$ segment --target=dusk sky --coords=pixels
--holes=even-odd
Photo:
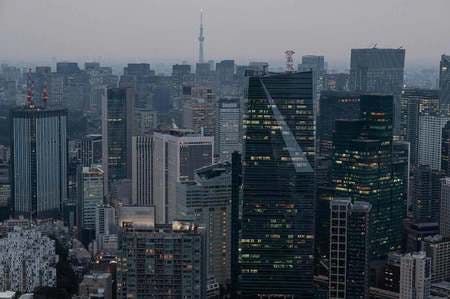
[[[180,62],[184,60],[191,62],[197,57],[197,42],[200,8],[205,11],[205,59],[236,59],[239,64],[254,60],[282,61],[284,49],[295,49],[297,61],[303,54],[322,54],[333,64],[348,64],[351,48],[369,47],[376,43],[381,47],[406,47],[407,64],[438,63],[441,54],[450,52],[450,0],[316,0],[129,0],[0,0],[0,61],[67,60],[92,60],[100,58],[107,61],[163,61]]]

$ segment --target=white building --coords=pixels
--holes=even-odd
[[[429,165],[432,170],[441,170],[441,153],[442,133],[442,129],[445,125],[449,119],[449,118],[445,116],[425,115],[419,115],[418,146],[418,165]]]
[[[109,247],[105,244],[108,243],[111,238],[117,238],[116,233],[117,233],[116,228],[116,217],[115,208],[108,205],[103,204],[97,206],[96,211],[95,237],[96,241],[96,246],[97,246],[96,250],[105,250],[105,247]]]
[[[55,252],[55,242],[34,229],[24,230],[20,228],[16,228],[13,232],[10,232],[6,238],[0,239],[0,291],[12,290],[23,293],[27,292],[31,292],[37,287],[45,286],[56,287],[56,270],[55,266],[58,261],[58,257]]]
[[[144,206],[150,206],[153,204],[152,197],[152,136],[133,136],[132,139],[132,196],[131,201],[133,205]]]
[[[176,183],[186,179],[194,179],[194,170],[213,164],[214,144],[214,136],[204,136],[192,134],[191,130],[172,130],[166,133],[155,132],[153,136],[153,163],[152,167],[154,175],[153,176],[153,204],[155,207],[155,223],[169,223],[175,219],[177,209],[176,206]]]
[[[240,98],[225,98],[219,100],[218,104],[217,121],[217,127],[216,129],[217,135],[216,139],[220,160],[230,160],[232,152],[237,151],[241,152],[240,119],[241,121],[240,104]]]
[[[450,178],[446,177],[441,180],[441,186],[440,209],[440,234],[445,238],[450,238]]]
[[[419,252],[417,253],[407,253],[401,257],[400,268],[400,299],[427,299],[430,297],[431,279],[431,259],[426,256],[425,252]]]
[[[442,238],[439,234],[435,236],[430,236],[425,238],[423,242],[423,249],[426,253],[427,257],[431,258],[431,273],[432,277],[431,280],[433,283],[450,280],[450,239],[446,238],[447,239]]]

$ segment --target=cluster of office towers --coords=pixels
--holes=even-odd
[[[11,213],[34,219],[63,217],[68,226],[76,227],[79,238],[104,250],[109,246],[101,240],[111,241],[110,235],[117,235],[117,298],[179,296],[187,298],[219,297],[218,284],[229,296],[245,298],[369,298],[369,294],[397,298],[428,298],[433,284],[450,280],[450,178],[450,117],[450,58],[441,56],[440,90],[411,89],[404,86],[405,49],[352,49],[350,74],[326,74],[323,56],[304,56],[298,72],[270,73],[265,63],[255,63],[239,68],[227,60],[217,64],[213,73],[209,63],[199,62],[193,75],[189,65],[174,65],[169,91],[174,97],[169,108],[165,102],[148,104],[151,93],[166,93],[158,89],[147,90],[146,82],[154,76],[148,64],[129,64],[116,87],[111,82],[113,74],[99,65],[89,64],[90,78],[96,91],[85,104],[101,115],[101,133],[84,136],[79,145],[79,164],[73,172],[68,161],[67,110],[52,105],[30,104],[11,110]],[[82,76],[72,64],[59,65],[67,74],[62,80],[74,80]],[[118,220],[118,228],[110,231],[108,223]],[[131,216],[127,217],[124,207],[135,207]],[[50,70],[35,70],[52,77]]]

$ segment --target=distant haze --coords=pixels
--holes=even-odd
[[[0,0],[0,61],[50,61],[54,60],[147,61],[193,62],[197,57],[198,48],[199,14],[201,8],[205,13],[205,59],[235,59],[239,64],[253,60],[282,61],[284,49],[296,50],[295,58],[298,63],[302,54],[322,54],[332,65],[348,64],[351,48],[369,47],[376,43],[381,47],[405,47],[408,64],[438,64],[440,54],[450,52],[450,0],[227,0]]]

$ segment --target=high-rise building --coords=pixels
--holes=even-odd
[[[58,257],[55,252],[55,241],[43,235],[35,229],[23,229],[17,226],[13,231],[8,233],[7,237],[0,239],[0,291],[12,290],[23,293],[33,292],[37,287],[56,287],[56,265],[58,261]]]
[[[449,111],[450,103],[450,55],[443,55],[441,56],[440,67],[439,86],[440,92],[440,101],[442,108],[448,111]]]
[[[431,260],[431,281],[432,283],[450,280],[450,239],[443,238],[439,235],[426,237],[423,241],[423,250],[426,254]]]
[[[93,166],[89,167],[81,167],[79,175],[79,195],[80,195],[78,207],[78,213],[79,217],[78,226],[82,231],[89,232],[90,238],[91,239],[95,238],[96,219],[97,207],[103,204],[104,190],[104,172],[100,167]]]
[[[443,128],[442,131],[442,135],[441,154],[441,170],[445,176],[450,176],[450,122],[447,122]]]
[[[216,127],[216,110],[215,95],[211,88],[197,87],[191,89],[191,93],[185,100],[183,107],[183,128],[192,129],[195,133],[202,134],[206,136],[214,136]]]
[[[177,64],[172,66],[172,87],[174,92],[174,96],[178,97],[182,96],[183,92],[183,87],[187,85],[191,85],[193,82],[193,77],[191,71],[191,65],[185,64]]]
[[[403,196],[403,200],[406,204],[407,212],[408,217],[409,215],[408,210],[411,205],[410,186],[410,173],[411,167],[410,158],[410,143],[406,141],[393,141],[393,157],[392,161],[393,163],[392,168],[393,176],[398,177],[402,179],[403,186],[403,190],[402,192]]]
[[[351,55],[350,78],[350,90],[368,93],[376,93],[389,94],[394,96],[394,132],[400,133],[400,94],[403,89],[404,81],[405,49],[382,49],[374,47],[365,49],[351,49]]]
[[[317,119],[317,137],[319,140],[319,153],[324,156],[331,156],[332,152],[332,147],[333,133],[335,130],[335,122],[339,119],[360,119],[360,94],[342,91],[338,92],[334,91],[325,91],[321,93],[319,103],[319,113]]]
[[[157,113],[154,111],[150,109],[144,109],[140,108],[142,109],[137,109],[135,112],[135,135],[150,135],[157,127],[158,122]]]
[[[333,150],[332,180],[337,196],[351,198],[352,202],[363,201],[370,203],[372,207],[370,218],[370,260],[381,259],[386,257],[389,251],[399,249],[402,237],[402,220],[405,214],[405,199],[403,183],[403,178],[394,173],[393,148],[392,142],[393,138],[392,122],[393,106],[393,96],[363,95],[361,99],[361,120],[337,120],[333,143]]]
[[[154,227],[136,227],[131,223],[127,224],[120,233],[119,244],[119,255],[117,267],[117,298],[123,299],[130,298],[206,298],[207,271],[206,266],[206,237],[203,229],[191,223],[177,221],[170,225],[158,225]]]
[[[436,115],[439,111],[439,94],[437,90],[413,89],[407,89],[402,92],[401,99],[401,123],[400,138],[409,142],[411,151],[411,165],[413,169],[418,166],[419,129],[419,117],[422,115]]]
[[[399,293],[400,289],[400,269],[401,259],[402,255],[397,252],[390,252],[388,256],[386,264],[384,267],[384,271],[382,289],[392,292]]]
[[[67,196],[67,113],[65,109],[40,108],[33,105],[12,109],[10,115],[11,141],[11,181],[12,209],[15,216],[22,215],[27,217],[36,218],[56,217],[61,215],[62,205]]]
[[[116,217],[115,208],[106,204],[102,204],[97,206],[95,218],[95,235],[96,243],[98,250],[103,250],[105,246],[104,245],[106,240],[110,239],[110,236],[116,235]]]
[[[102,134],[90,134],[81,139],[80,155],[81,165],[85,167],[89,167],[95,164],[102,164]]]
[[[420,165],[416,170],[415,168],[411,193],[411,211],[414,222],[419,223],[434,222],[439,223],[440,209],[440,199],[441,193],[440,191],[442,175],[440,171],[433,170],[427,165]]]
[[[133,205],[142,206],[149,206],[153,205],[152,196],[152,185],[153,181],[152,162],[152,136],[132,136],[132,195],[131,200]]]
[[[175,219],[176,211],[176,183],[186,179],[194,179],[194,170],[213,164],[214,142],[213,137],[197,135],[188,130],[171,130],[167,132],[155,132],[153,136],[153,163],[152,167],[154,175],[153,178],[153,204],[155,207],[155,213],[156,223],[169,223]]]
[[[441,180],[441,184],[440,207],[440,234],[445,238],[450,238],[450,177],[446,177]]]
[[[281,296],[296,298],[307,298],[313,295],[313,263],[315,182],[314,177],[315,135],[312,82],[312,72],[272,74],[249,77],[246,115],[244,119],[245,132],[243,162],[242,211],[240,246],[240,259],[239,290],[242,298]]]
[[[240,98],[221,98],[218,103],[216,135],[216,147],[219,154],[219,157],[222,161],[231,159],[231,154],[235,151],[241,152],[241,140],[240,129],[241,119]]]
[[[431,259],[427,257],[424,252],[419,252],[417,253],[407,253],[401,257],[400,272],[400,299],[425,299],[430,297],[431,279]]]
[[[368,274],[369,216],[371,205],[365,202],[355,202],[353,205],[349,199],[339,199],[331,200],[330,207],[330,242],[329,265],[329,298],[334,299],[357,298],[368,298],[368,289],[369,279]]]
[[[324,56],[310,55],[303,55],[302,58],[302,63],[298,65],[298,71],[303,72],[308,71],[312,71],[313,75],[313,96],[316,110],[319,106],[318,103],[320,96],[321,90],[324,89],[324,82],[326,71],[326,65],[325,61]]]
[[[177,202],[180,212],[191,217],[194,221],[206,229],[207,237],[208,261],[208,276],[214,278],[221,286],[226,286],[230,279],[230,248],[231,226],[231,173],[232,171],[230,162],[224,162],[201,168],[195,172],[195,176],[193,180],[187,180],[183,182],[177,183]]]
[[[417,161],[418,165],[426,165],[430,166],[432,170],[440,170],[441,168],[442,136],[443,128],[447,123],[450,119],[450,117],[441,115],[420,115],[419,118],[418,143],[418,152]]]
[[[107,95],[103,98],[102,109],[102,146],[103,152],[102,156],[103,162],[103,169],[105,173],[105,189],[108,193],[109,182],[126,178],[131,178],[131,139],[134,127],[134,94],[132,89],[128,88],[112,88],[107,90]]]

